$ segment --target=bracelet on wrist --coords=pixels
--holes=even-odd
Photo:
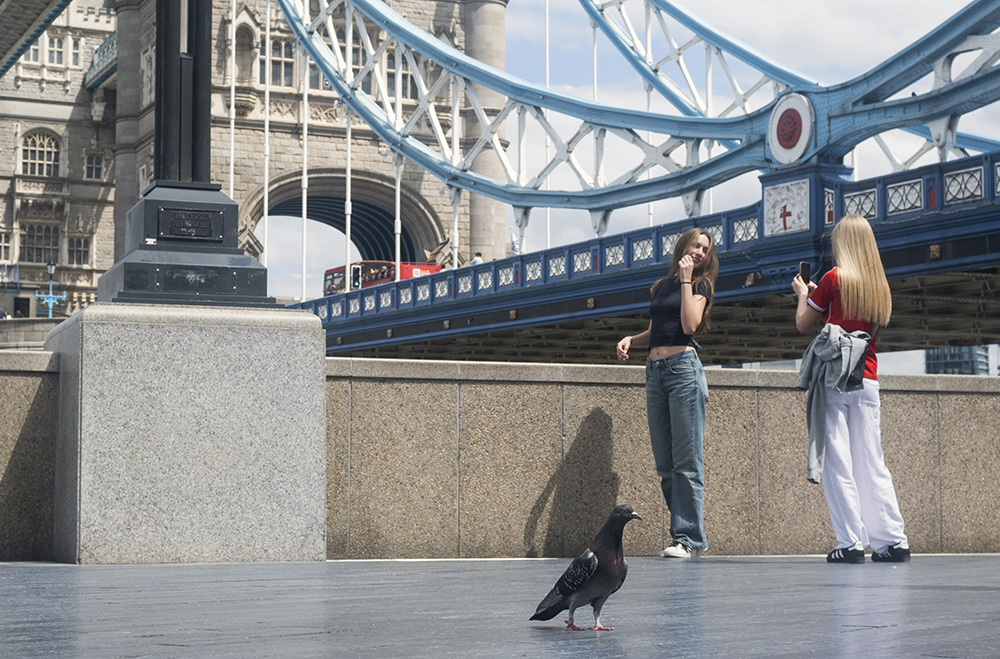
[[[686,282],[683,281],[679,283],[683,284],[681,285],[685,284],[692,285],[692,281],[691,283],[690,281]]]

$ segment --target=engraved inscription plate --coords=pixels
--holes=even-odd
[[[218,242],[223,240],[223,211],[212,210],[176,209],[160,207],[158,221],[158,237],[175,239]]]

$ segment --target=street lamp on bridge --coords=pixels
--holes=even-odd
[[[36,290],[35,297],[43,304],[48,305],[48,318],[52,318],[53,308],[57,302],[66,299],[66,295],[65,291],[59,295],[54,295],[52,290],[53,286],[53,278],[56,267],[55,263],[50,259],[46,266],[49,277],[49,291],[47,295],[41,294]]]

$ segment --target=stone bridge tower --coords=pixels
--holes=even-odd
[[[271,75],[270,112],[271,144],[269,199],[270,215],[300,215],[303,74],[301,55],[276,3],[272,2],[272,69],[265,73],[265,0],[237,0],[235,49],[230,42],[231,5],[226,0],[215,0],[213,25],[212,180],[229,192],[229,151],[230,57],[235,56],[236,107],[234,199],[240,206],[241,245],[258,258],[262,248],[252,232],[264,214],[264,75]],[[125,214],[153,178],[153,120],[155,0],[116,0],[117,21],[116,130],[116,259],[123,255]],[[353,133],[352,239],[364,258],[394,259],[392,228],[394,213],[394,170],[391,152],[354,116]],[[309,217],[344,230],[346,116],[336,95],[313,69],[309,82]],[[496,68],[505,68],[505,0],[390,0],[389,5],[417,26]],[[450,266],[451,206],[444,184],[407,161],[402,175],[402,260],[424,260],[432,257]],[[504,204],[463,192],[460,210],[459,249],[463,263],[478,251],[487,259],[505,257],[506,240]],[[475,170],[503,177],[495,155],[486,151],[474,164]],[[470,107],[463,114],[467,123],[475,118]],[[381,66],[391,72],[391,60],[384,57]],[[313,15],[319,12],[318,0],[312,0]],[[330,255],[331,265],[343,256]],[[495,98],[483,104],[496,107]]]

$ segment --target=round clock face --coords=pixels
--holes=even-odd
[[[791,164],[799,160],[807,151],[813,136],[814,116],[810,101],[805,96],[795,93],[790,93],[779,99],[772,110],[770,118],[768,134],[768,145],[774,159],[783,164]]]

